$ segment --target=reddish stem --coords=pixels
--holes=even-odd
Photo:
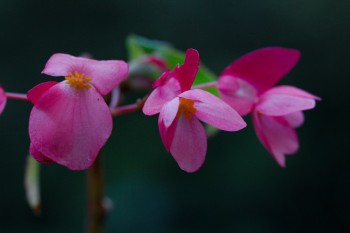
[[[28,101],[27,95],[26,94],[16,93],[6,92],[6,94],[7,98],[12,99],[23,100]]]

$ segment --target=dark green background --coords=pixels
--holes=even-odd
[[[261,233],[328,232],[350,232],[350,204],[349,125],[349,108],[350,0],[248,0],[244,1],[228,0],[183,0],[171,1],[151,0],[97,1],[63,0],[59,1],[17,0],[0,0],[0,59],[1,83],[7,91],[25,92],[35,85],[51,78],[40,75],[46,61],[54,52],[63,52],[77,55],[88,51],[97,59],[126,59],[125,39],[129,34],[134,33],[150,38],[168,41],[181,50],[191,47],[199,50],[202,61],[217,74],[236,58],[252,50],[267,46],[282,46],[300,49],[302,57],[297,67],[281,82],[302,88],[322,97],[315,110],[306,112],[306,123],[298,130],[301,147],[297,155],[287,157],[287,169],[280,168],[263,148],[255,137],[250,118],[246,119],[249,124],[246,130],[235,133],[224,132],[209,141],[207,159],[200,171],[194,174],[187,174],[179,169],[170,154],[166,153],[158,134],[156,117],[146,117],[139,113],[121,117],[115,120],[114,133],[107,144],[104,159],[107,194],[114,203],[114,208],[108,218],[108,232],[196,233],[211,232]],[[27,129],[31,104],[10,100],[0,119],[1,155],[0,184],[0,233],[30,232],[70,233],[83,232],[85,223],[85,172],[73,172],[56,165],[42,166],[42,195],[43,215],[38,218],[33,216],[25,201],[23,186],[24,164],[29,144]]]

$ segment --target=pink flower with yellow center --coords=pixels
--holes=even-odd
[[[75,57],[65,54],[54,54],[47,63],[42,73],[52,76],[64,76],[65,80],[61,82],[45,82],[38,85],[29,91],[27,95],[29,100],[34,104],[29,121],[29,134],[31,142],[30,151],[33,157],[40,162],[45,163],[55,162],[74,170],[80,170],[89,168],[95,160],[100,150],[110,136],[112,129],[112,117],[109,109],[102,96],[107,94],[123,80],[127,77],[128,65],[123,61],[116,60],[104,61],[99,61],[85,58]]]
[[[270,47],[257,50],[247,54],[237,60],[228,66],[222,73],[218,81],[218,88],[223,100],[239,112],[243,116],[252,112],[254,126],[257,136],[263,145],[273,156],[279,165],[285,167],[285,154],[295,154],[299,147],[298,138],[295,129],[303,123],[304,119],[303,114],[301,111],[314,108],[316,102],[319,98],[300,89],[290,86],[273,86],[295,66],[301,56],[298,50],[276,47]]]
[[[205,130],[199,120],[214,126],[219,129],[229,131],[236,131],[246,127],[245,123],[238,113],[223,101],[215,96],[205,91],[198,89],[189,90],[191,87],[199,68],[199,55],[197,51],[193,49],[188,49],[186,53],[184,64],[175,68],[172,72],[167,71],[154,83],[155,88],[146,101],[143,110],[144,114],[149,115],[159,114],[158,124],[162,140],[165,147],[172,155],[182,170],[189,172],[195,172],[201,167],[205,159],[207,148],[207,138]]]

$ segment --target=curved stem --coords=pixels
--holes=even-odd
[[[216,87],[217,83],[217,81],[213,81],[215,82],[211,82],[197,85],[194,86],[190,89],[204,89],[214,87]]]
[[[17,93],[7,92],[5,93],[7,98],[11,99],[24,100],[28,101],[27,95],[25,94]]]
[[[87,176],[87,186],[88,204],[87,233],[103,233],[105,228],[105,219],[107,210],[104,206],[104,182],[102,169],[101,156],[101,151],[96,160],[90,169],[88,169],[86,174]]]

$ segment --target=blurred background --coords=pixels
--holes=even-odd
[[[350,77],[350,0],[244,0],[180,0],[172,1],[110,0],[92,1],[71,0],[49,1],[0,0],[0,82],[7,91],[24,93],[38,83],[51,79],[40,74],[47,60],[53,53],[62,52],[77,55],[88,51],[97,59],[128,59],[124,40],[131,33],[169,42],[182,51],[190,47],[199,50],[201,61],[218,74],[231,62],[245,53],[265,46],[281,46],[299,49],[302,53],[301,61],[282,82],[307,90],[323,98],[314,110],[305,112],[306,122],[298,130],[301,147],[297,155],[288,157],[286,169],[280,168],[259,142],[254,133],[249,116],[247,129],[236,133],[223,132],[209,141],[207,159],[204,165],[197,173],[187,174],[179,169],[169,153],[165,151],[158,134],[157,117],[145,117],[140,112],[115,119],[114,134],[107,143],[103,160],[105,169],[106,193],[113,203],[113,209],[107,220],[107,232],[197,233],[214,232],[254,233],[277,232],[281,233],[304,232],[350,232],[350,201],[349,116],[348,89]],[[68,233],[85,232],[86,214],[85,172],[74,172],[57,165],[42,166],[41,175],[42,197],[42,216],[35,217],[26,203],[23,185],[24,166],[29,145],[27,129],[31,103],[9,100],[6,109],[0,118],[1,156],[0,183],[0,233],[25,232],[63,232]]]

